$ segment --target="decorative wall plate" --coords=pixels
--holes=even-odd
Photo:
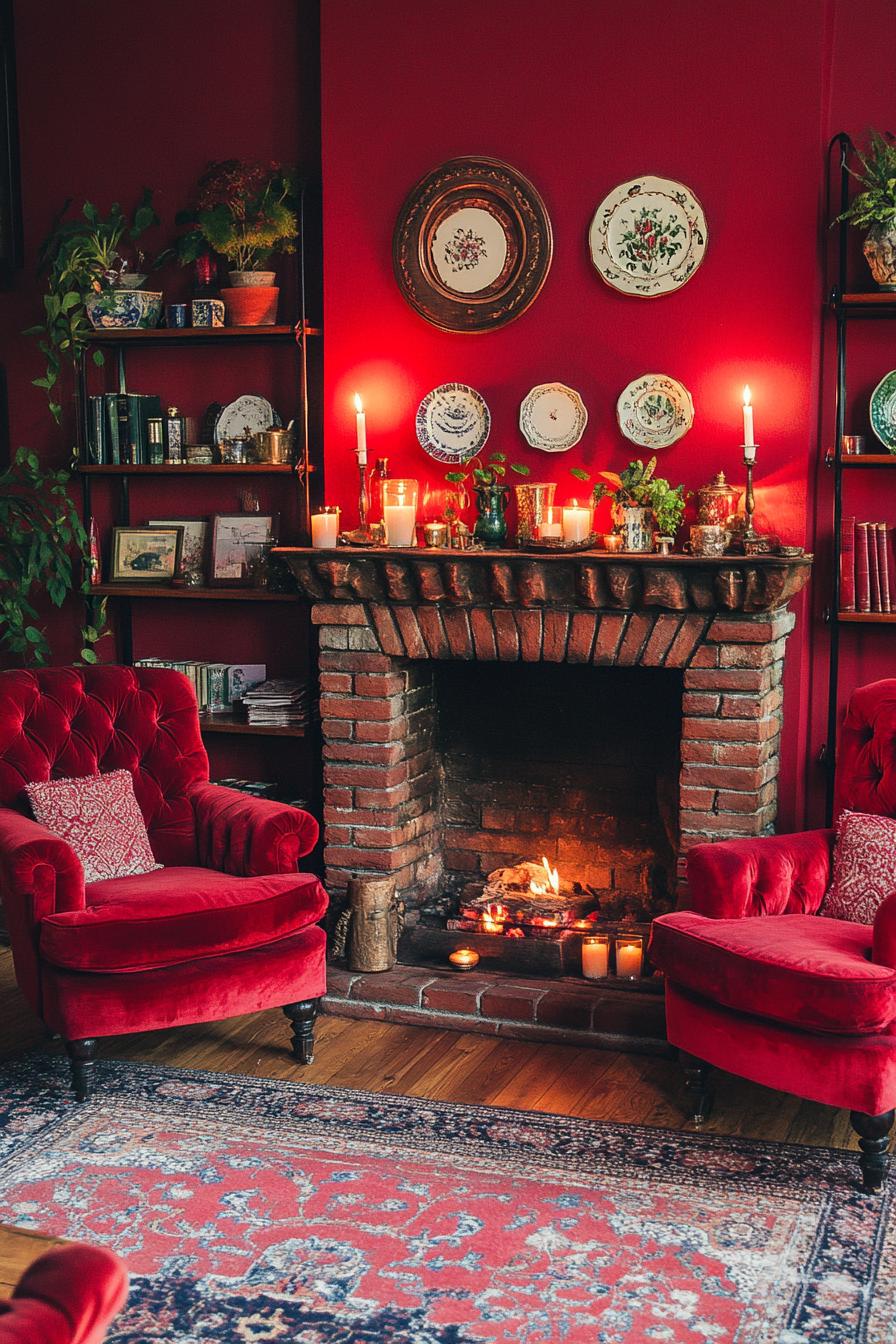
[[[282,422],[269,401],[261,395],[244,394],[221,408],[214,422],[214,443],[219,446],[226,438],[249,436],[255,432],[281,426]]]
[[[518,317],[531,305],[544,283],[552,258],[552,230],[545,206],[535,187],[511,166],[493,158],[475,157],[450,160],[423,178],[408,195],[399,215],[393,239],[393,262],[396,279],[408,304],[424,319],[443,330],[482,331],[497,328]]]
[[[896,454],[896,369],[885,375],[873,391],[870,401],[870,422],[874,434],[890,453]]]
[[[489,409],[480,394],[470,387],[459,383],[449,383],[436,388],[424,397],[417,411],[416,430],[418,440],[426,452],[437,461],[453,465],[462,464],[481,451],[489,436],[491,421]]]
[[[579,393],[561,383],[546,383],[533,388],[522,402],[520,409],[520,429],[530,446],[549,452],[564,452],[580,441],[587,424],[588,414]]]
[[[669,446],[683,436],[692,426],[694,418],[693,402],[689,392],[679,381],[662,374],[647,374],[630,383],[621,394],[617,403],[617,418],[622,434],[637,445],[655,450]]]
[[[702,206],[686,186],[672,180],[644,175],[620,185],[604,198],[593,217],[589,237],[592,260],[601,277],[612,287],[624,293],[645,297],[653,297],[674,291],[689,280],[703,259],[707,244],[707,226]]]

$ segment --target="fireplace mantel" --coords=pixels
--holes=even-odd
[[[813,557],[754,556],[713,559],[680,555],[613,555],[602,552],[528,553],[515,550],[468,551],[359,548],[326,550],[281,546],[273,551],[287,563],[305,596],[319,603],[512,607],[631,611],[645,608],[677,612],[764,613],[784,606],[808,582]]]

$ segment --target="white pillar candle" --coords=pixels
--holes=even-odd
[[[592,979],[604,978],[608,975],[609,965],[609,937],[604,935],[587,937],[583,939],[581,948],[582,956],[582,973],[585,978]]]
[[[356,454],[359,467],[367,464],[366,418],[360,396],[357,392],[354,396],[354,401],[356,412],[356,431],[357,441]]]
[[[563,529],[561,521],[555,515],[560,512],[552,506],[546,506],[542,520],[538,525],[538,535],[540,539],[561,539],[563,535]]]
[[[629,978],[640,978],[642,971],[642,951],[643,941],[641,937],[630,937],[625,939],[619,938],[616,942],[616,972],[618,976]]]
[[[579,506],[574,499],[568,506],[564,506],[562,512],[562,536],[565,543],[585,541],[591,532],[591,511],[590,507]]]
[[[403,505],[396,504],[384,506],[384,521],[387,545],[393,547],[410,547],[414,545],[416,520],[416,507],[412,505]]]
[[[335,510],[312,514],[311,525],[312,547],[319,548],[336,548],[339,528],[339,510]]]
[[[753,412],[751,401],[751,391],[749,385],[745,385],[743,392],[743,436],[744,456],[747,461],[754,461],[756,456],[754,435]]]

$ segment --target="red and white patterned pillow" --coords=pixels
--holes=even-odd
[[[144,820],[134,793],[132,776],[128,770],[122,769],[103,774],[29,784],[26,789],[35,820],[68,843],[81,861],[86,883],[142,874],[163,867],[153,857]]]
[[[896,819],[844,810],[837,821],[832,884],[825,897],[818,914],[864,924],[873,924],[878,909],[885,899],[896,890]]]

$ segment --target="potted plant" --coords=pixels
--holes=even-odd
[[[78,218],[67,218],[70,202],[56,215],[50,232],[39,249],[39,269],[47,276],[43,321],[25,333],[39,337],[39,346],[46,359],[46,373],[33,384],[46,391],[52,416],[58,422],[61,417],[58,384],[64,361],[77,366],[93,327],[153,327],[158,323],[162,302],[162,292],[141,290],[143,254],[132,247],[146,229],[159,222],[152,204],[152,192],[145,190],[130,220],[116,202],[104,218],[93,203],[86,201]],[[103,363],[102,351],[96,350],[93,357],[98,364]],[[136,268],[125,254],[131,249]]]
[[[273,253],[292,253],[296,249],[298,193],[294,173],[276,164],[231,160],[209,163],[197,186],[196,207],[178,213],[176,223],[190,227],[176,244],[178,259],[190,264],[209,252],[222,254],[230,264],[230,287],[221,288],[229,325],[270,325],[275,322],[279,292],[274,271],[267,269]]]
[[[875,281],[882,290],[896,290],[896,146],[891,135],[871,130],[869,134],[869,147],[866,155],[856,148],[861,171],[848,170],[862,188],[838,220],[846,219],[856,226],[869,229],[862,248]]]
[[[608,495],[613,496],[613,518],[616,529],[623,537],[623,549],[632,552],[653,552],[656,534],[673,541],[683,519],[687,492],[683,485],[672,487],[667,479],[655,477],[656,456],[646,464],[640,460],[631,461],[622,473],[599,472],[603,480],[593,487],[593,500],[595,504]],[[572,468],[570,473],[581,480],[590,481],[590,474],[580,468]]]
[[[89,541],[68,491],[69,475],[64,471],[44,472],[35,453],[20,447],[12,464],[0,474],[0,531],[4,539],[2,567],[0,571],[0,644],[24,661],[43,665],[50,660],[50,648],[33,601],[41,589],[58,608],[72,591],[90,597],[90,580],[76,578],[78,569],[85,570],[89,562]],[[91,605],[92,622],[81,629],[85,645],[80,654],[83,661],[95,664],[97,657],[90,645],[98,641],[104,616],[104,602],[95,600]]]
[[[455,491],[458,507],[462,507],[466,481],[472,477],[478,515],[473,531],[474,538],[479,541],[487,548],[499,548],[504,545],[507,536],[506,505],[510,494],[509,489],[503,482],[506,472],[507,455],[494,451],[485,462],[478,455],[465,464],[469,471],[454,471],[446,473],[446,481],[461,487],[460,491]],[[512,463],[508,465],[512,472],[524,477],[530,475],[530,468],[524,465]]]

